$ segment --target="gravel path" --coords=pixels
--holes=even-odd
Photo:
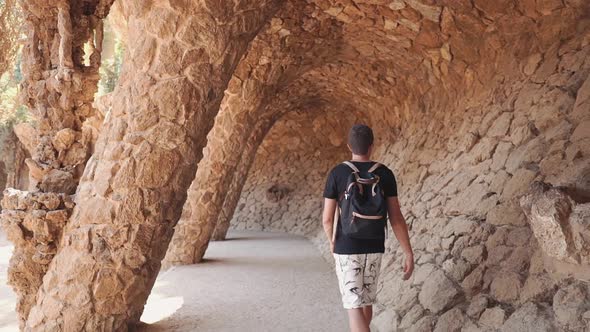
[[[312,244],[306,238],[280,233],[250,232],[230,232],[228,241],[211,243],[203,264],[176,267],[160,273],[145,309],[142,321],[150,324],[141,331],[276,331],[320,331],[325,332],[348,331],[347,315],[341,305],[335,274]]]
[[[230,232],[228,241],[212,242],[202,264],[174,267],[160,273],[145,308],[140,331],[197,331],[201,332],[250,331],[262,332],[303,331],[333,332],[347,331],[347,316],[341,305],[335,274],[312,244],[306,238],[280,233],[254,232]],[[0,233],[0,332],[18,331],[18,323],[14,309],[16,298],[10,287],[6,283],[6,271],[13,246]]]
[[[6,238],[6,236],[0,228],[0,332],[18,332],[18,321],[15,310],[16,300],[16,296],[9,285],[6,284],[7,280],[7,271],[9,260],[12,254],[13,246]]]

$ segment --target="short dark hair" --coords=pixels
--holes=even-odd
[[[359,155],[365,155],[368,153],[369,147],[373,144],[374,138],[372,129],[368,126],[364,124],[356,124],[351,127],[349,132],[348,139],[348,143],[353,153]]]

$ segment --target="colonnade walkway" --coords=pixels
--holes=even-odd
[[[230,231],[227,241],[210,243],[204,262],[200,264],[173,267],[160,273],[147,303],[141,320],[146,323],[139,331],[274,331],[307,331],[336,332],[348,330],[347,315],[341,304],[335,273],[311,242],[303,237],[280,233],[237,231]]]
[[[347,330],[347,319],[345,311],[341,306],[335,274],[311,242],[302,237],[281,233],[238,231],[230,231],[227,241],[211,242],[203,263],[194,265],[173,267],[159,274],[144,311],[138,331],[197,331],[201,332],[214,331],[274,331],[316,331],[326,332]],[[16,297],[6,282],[8,261],[12,252],[12,245],[0,233],[0,332],[18,331],[18,321],[14,310]]]

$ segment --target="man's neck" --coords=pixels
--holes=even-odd
[[[358,161],[362,162],[367,161],[371,161],[369,155],[358,155],[352,154],[352,161]]]

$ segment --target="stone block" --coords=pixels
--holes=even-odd
[[[418,297],[421,305],[432,312],[437,313],[451,306],[460,294],[452,280],[447,277],[444,272],[440,270],[437,270],[432,273],[424,283]]]

